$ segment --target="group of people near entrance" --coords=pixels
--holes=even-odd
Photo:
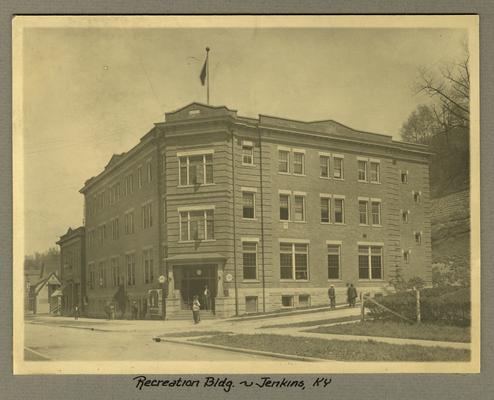
[[[355,288],[353,284],[347,284],[347,302],[350,308],[351,307],[355,307],[357,297],[358,297],[357,289]],[[328,290],[328,295],[331,309],[335,309],[336,303],[336,291],[334,285],[330,285],[330,287]]]
[[[200,316],[201,304],[199,300],[199,296],[194,294],[193,298],[192,307],[193,318],[194,324],[198,324],[200,321]],[[203,302],[202,309],[211,310],[211,293],[207,285],[205,285],[202,291],[201,295],[201,299]]]

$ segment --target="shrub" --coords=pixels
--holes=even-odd
[[[470,325],[470,293],[469,288],[447,287],[440,287],[421,290],[421,298],[420,302],[421,312],[421,319],[425,322],[443,323],[451,325],[457,325],[466,326]],[[416,321],[416,295],[414,291],[407,291],[386,296],[379,300],[379,303],[391,310],[412,321]],[[395,320],[403,320],[390,312],[380,307],[370,300],[366,300],[364,305],[369,311],[370,317],[374,319],[386,320],[390,319]]]

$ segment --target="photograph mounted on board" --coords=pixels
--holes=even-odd
[[[14,147],[14,372],[19,374],[108,373],[331,373],[389,372],[456,373],[480,371],[479,86],[478,18],[474,16],[319,16],[133,17],[36,16],[13,19]]]

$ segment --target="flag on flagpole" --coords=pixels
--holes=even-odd
[[[206,85],[205,84],[207,73],[208,73],[207,68],[207,57],[209,56],[206,56],[206,59],[203,66],[200,74],[200,78],[202,86]]]

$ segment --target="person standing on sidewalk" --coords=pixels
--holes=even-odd
[[[346,284],[347,288],[347,302],[349,307],[352,307],[351,294],[351,288],[349,283]]]
[[[353,284],[350,284],[349,291],[350,305],[351,307],[355,307],[356,302],[356,298],[358,297],[357,291]]]
[[[328,290],[328,295],[330,303],[330,309],[333,310],[335,309],[335,301],[336,295],[334,285],[330,285],[330,287]]]
[[[211,293],[207,285],[204,286],[203,295],[204,309],[209,311],[210,309],[211,311]]]
[[[74,307],[74,319],[77,320],[78,320],[79,316],[80,316],[80,312],[79,307],[80,306],[76,305]]]
[[[192,308],[194,324],[198,324],[200,321],[200,307],[201,305],[198,299],[198,297],[196,294],[193,298]]]

